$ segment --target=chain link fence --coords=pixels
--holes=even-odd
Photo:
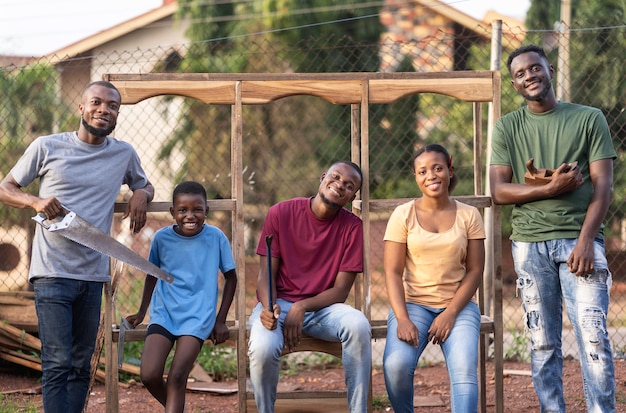
[[[77,107],[81,88],[89,81],[100,79],[104,73],[137,73],[194,71],[195,66],[186,61],[188,55],[201,52],[214,58],[202,68],[218,72],[237,66],[241,72],[322,72],[490,70],[491,54],[490,27],[478,27],[471,30],[447,27],[429,32],[419,40],[387,38],[372,44],[358,44],[348,38],[311,39],[288,47],[275,42],[266,34],[246,38],[245,47],[225,47],[224,43],[191,43],[174,47],[127,51],[121,50],[66,60],[61,57],[36,61],[24,66],[10,66],[0,69],[0,160],[0,178],[7,174],[27,145],[38,136],[79,127]],[[245,187],[247,310],[253,309],[257,262],[254,252],[265,213],[271,204],[291,197],[313,195],[318,187],[320,174],[335,160],[350,158],[350,107],[334,105],[313,96],[293,96],[265,105],[243,106]],[[568,61],[557,55],[562,37],[552,31],[526,33],[504,26],[502,40],[502,114],[508,113],[522,103],[510,85],[504,62],[523,37],[545,45],[559,73],[568,68],[571,101],[601,107],[608,119],[619,156],[615,163],[615,194],[606,222],[607,253],[614,279],[609,323],[615,353],[621,355],[626,348],[625,306],[626,272],[625,169],[622,159],[626,144],[625,73],[621,60],[610,60],[610,49],[624,50],[626,27],[598,28],[592,23],[570,30]],[[133,143],[156,190],[155,201],[170,201],[173,186],[182,180],[198,180],[206,186],[209,198],[230,198],[230,106],[206,105],[191,98],[164,96],[121,107],[115,137]],[[452,152],[460,183],[453,195],[473,194],[472,135],[472,105],[445,96],[422,94],[404,98],[393,104],[370,106],[370,167],[372,199],[419,196],[408,162],[414,149],[426,143],[442,143]],[[29,290],[27,270],[33,224],[31,211],[0,206],[0,290],[7,294]],[[505,207],[503,225],[503,256],[505,353],[512,357],[529,356],[520,301],[516,293]],[[372,319],[385,319],[388,307],[382,272],[382,240],[387,216],[375,216],[372,226]],[[151,236],[158,228],[173,223],[169,214],[153,214],[139,236],[129,234],[128,223],[116,218],[112,234],[146,257]],[[116,297],[116,318],[135,312],[140,302],[144,275],[127,268]],[[211,212],[208,220],[230,236],[230,213]],[[566,327],[564,335],[564,353],[576,355],[577,350]],[[123,190],[120,201],[129,196]],[[589,53],[600,56],[595,61]]]

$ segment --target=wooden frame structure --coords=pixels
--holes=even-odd
[[[231,199],[209,201],[210,210],[232,211],[232,247],[240,279],[235,304],[236,321],[231,331],[231,337],[237,340],[239,412],[247,412],[249,396],[246,391],[247,343],[245,293],[245,273],[243,179],[243,105],[259,105],[296,95],[313,95],[339,105],[351,105],[351,158],[362,167],[363,183],[359,200],[353,203],[363,220],[365,251],[370,251],[370,212],[388,210],[405,201],[401,199],[385,200],[370,200],[369,133],[369,106],[373,104],[387,104],[416,93],[433,93],[447,95],[460,100],[474,103],[474,196],[458,197],[461,201],[477,206],[493,218],[493,225],[487,229],[488,246],[485,279],[479,298],[482,317],[481,328],[480,361],[481,411],[486,412],[486,389],[487,335],[494,334],[494,347],[496,412],[503,412],[503,322],[502,317],[500,208],[494,205],[490,197],[483,194],[483,140],[481,110],[482,104],[489,103],[492,110],[491,123],[500,116],[500,73],[496,71],[464,71],[439,73],[337,73],[289,74],[106,74],[103,78],[114,83],[121,93],[123,104],[133,104],[152,97],[164,95],[176,95],[190,97],[208,104],[231,105]],[[356,306],[362,309],[373,325],[373,338],[384,338],[386,334],[386,320],[371,320],[371,298],[370,294],[371,268],[369,254],[365,254],[363,282],[356,289],[357,295]],[[107,377],[107,412],[117,412],[117,368],[113,361],[116,351],[117,331],[107,329],[105,336]],[[312,349],[336,354],[336,347],[330,349],[321,340],[309,339],[298,350]],[[112,313],[113,291],[108,287],[105,305],[105,325],[113,326]],[[160,211],[164,206],[153,202],[149,211]],[[485,295],[492,299],[493,308],[485,308]],[[317,393],[309,396],[317,399],[324,396]],[[133,340],[133,335],[127,333],[126,340]],[[294,398],[307,397],[300,395],[290,395]],[[141,332],[134,339],[142,339]]]

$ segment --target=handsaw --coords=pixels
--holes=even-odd
[[[163,280],[169,283],[173,282],[174,278],[169,274],[158,267],[85,220],[72,211],[68,211],[61,220],[56,219],[54,222],[50,222],[44,214],[40,213],[32,218],[46,230],[52,232],[56,232],[64,237],[94,250],[98,252],[126,263],[136,268],[145,273]]]
[[[122,316],[120,320],[119,330],[118,345],[118,368],[121,368],[123,364],[124,350],[125,334],[126,330],[132,330],[133,326],[130,323],[126,318]]]

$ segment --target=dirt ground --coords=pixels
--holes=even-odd
[[[3,394],[2,399],[12,401],[19,407],[41,407],[40,374],[7,362],[0,362],[0,388]],[[414,409],[419,412],[440,413],[449,412],[449,389],[445,367],[441,363],[426,367],[421,367],[416,371],[415,384],[416,402],[422,404]],[[507,413],[540,411],[531,381],[528,363],[505,362],[505,374],[504,385],[505,399],[504,406]],[[340,389],[344,387],[342,368],[336,368],[307,370],[288,377],[281,378],[281,384],[292,388],[313,389]],[[187,391],[187,413],[231,413],[237,411],[237,394],[219,395],[206,392]],[[163,411],[142,385],[122,383],[119,390],[119,412],[148,413]],[[575,360],[566,360],[563,376],[568,413],[581,413],[586,411],[582,388],[579,363]],[[617,402],[617,412],[626,412],[626,360],[616,360]],[[106,409],[104,386],[96,383],[90,396],[87,413],[104,413]],[[375,401],[387,400],[382,371],[375,369],[373,376],[373,392]],[[486,371],[491,381],[487,396],[488,412],[494,412],[493,370]],[[375,412],[391,412],[388,402]],[[236,392],[236,383],[226,383],[232,385]]]

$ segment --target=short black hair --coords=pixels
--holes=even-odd
[[[356,190],[360,189],[363,183],[363,174],[361,168],[355,163],[351,161],[347,160],[341,160],[332,164],[330,168],[329,169],[336,165],[340,164],[344,164],[349,166],[353,168],[357,173],[358,174],[360,179],[360,184],[358,189]]]
[[[173,193],[172,202],[174,202],[176,198],[179,194],[197,194],[201,195],[206,202],[207,196],[206,191],[203,185],[195,181],[186,181],[179,184],[174,188]]]
[[[550,62],[543,48],[539,46],[532,44],[522,46],[512,51],[509,56],[507,60],[507,68],[511,74],[511,64],[513,60],[520,55],[526,53],[532,52],[536,53],[542,57],[546,62]]]
[[[95,81],[88,84],[84,87],[81,93],[81,96],[90,88],[93,86],[100,86],[108,88],[113,90],[117,92],[117,93],[121,98],[121,94],[115,85],[109,81],[99,80],[100,81]]]
[[[415,160],[421,155],[426,152],[436,152],[442,154],[446,160],[447,167],[450,168],[452,167],[452,158],[447,150],[442,145],[438,144],[429,144],[422,147],[415,152],[414,153],[411,159],[411,165],[410,163],[411,170],[415,171]],[[454,188],[458,182],[458,178],[457,174],[453,174],[450,180],[448,191],[451,192]]]

